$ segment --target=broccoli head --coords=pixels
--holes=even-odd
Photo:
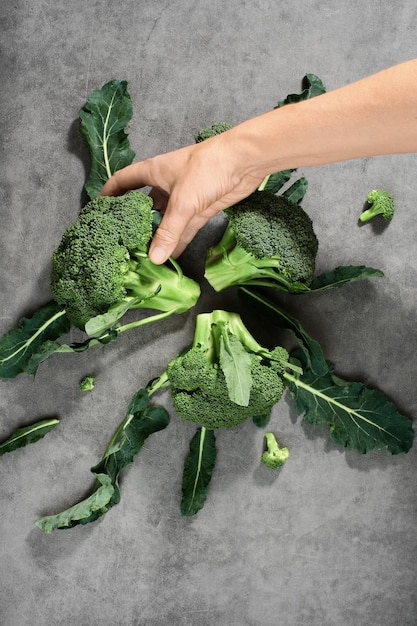
[[[280,400],[285,388],[284,373],[287,366],[288,354],[284,348],[278,347],[271,351],[261,346],[251,335],[238,314],[215,309],[212,313],[204,313],[197,316],[193,343],[184,353],[169,362],[166,372],[171,386],[171,394],[175,410],[182,419],[199,424],[207,429],[232,428],[250,418],[270,413],[274,405]]]
[[[216,135],[218,135],[232,128],[231,124],[224,122],[218,122],[220,123],[215,123],[201,130],[196,134],[194,136],[195,142],[199,143]]]
[[[281,467],[287,460],[289,456],[289,451],[287,447],[280,448],[278,443],[274,434],[270,432],[265,433],[265,437],[267,448],[263,453],[261,459],[263,464],[270,469],[277,469]]]
[[[388,192],[374,188],[367,196],[367,203],[371,206],[360,214],[359,220],[363,223],[366,223],[376,216],[381,215],[385,221],[390,222],[394,215],[395,210],[394,199]]]
[[[197,283],[184,275],[176,262],[171,259],[172,268],[167,265],[154,265],[150,260],[147,253],[153,230],[152,198],[141,192],[132,192],[119,197],[98,197],[89,202],[81,211],[74,223],[67,228],[58,247],[52,256],[51,290],[54,300],[65,308],[67,316],[74,325],[85,330],[92,336],[98,336],[111,327],[131,308],[144,308],[158,310],[159,314],[131,324],[137,325],[176,313],[184,312],[194,305],[199,296],[200,289]]]
[[[256,191],[244,200],[225,210],[228,219],[228,223],[222,239],[208,251],[206,262],[205,276],[216,292],[235,285],[253,285],[274,287],[285,291],[296,292],[308,291],[308,286],[314,275],[318,241],[313,229],[312,220],[301,207],[284,197],[265,191]]]

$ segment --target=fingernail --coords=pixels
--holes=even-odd
[[[164,249],[158,246],[153,248],[152,249],[149,254],[150,257],[153,263],[158,264],[159,264],[163,263],[166,259],[166,253]]]

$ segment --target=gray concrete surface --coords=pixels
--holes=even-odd
[[[5,438],[15,428],[45,416],[60,415],[61,425],[41,442],[1,458],[0,502],[0,623],[4,626],[275,626],[411,626],[417,624],[416,450],[397,458],[383,452],[361,456],[330,444],[324,432],[302,424],[286,399],[275,409],[272,426],[292,449],[291,459],[277,477],[259,465],[263,433],[248,422],[239,429],[218,434],[218,460],[206,508],[193,520],[179,514],[181,469],[193,428],[173,416],[169,428],[149,439],[137,460],[122,477],[122,502],[98,523],[46,536],[34,527],[35,518],[64,508],[85,495],[92,484],[89,469],[98,459],[135,390],[163,370],[166,360],[191,341],[194,312],[120,339],[117,344],[82,355],[57,357],[44,364],[35,379],[0,380],[0,438]],[[131,143],[139,159],[192,142],[193,132],[219,119],[235,123],[272,108],[279,98],[298,90],[305,72],[317,73],[330,90],[415,55],[417,10],[412,0],[360,2],[287,1],[123,1],[3,0],[1,7],[1,196],[0,333],[10,329],[20,318],[48,300],[49,258],[64,228],[74,219],[81,205],[86,161],[77,126],[77,114],[89,92],[113,78],[128,80],[135,113],[130,128]],[[372,265],[386,271],[386,279],[353,285],[330,294],[287,302],[311,334],[319,340],[340,374],[380,387],[412,418],[417,418],[416,359],[416,154],[369,159],[305,170],[310,186],[304,205],[313,218],[320,242],[319,271],[347,263]],[[399,209],[393,222],[383,230],[377,224],[359,228],[356,221],[369,189],[380,186],[393,192]],[[185,252],[184,265],[194,277],[201,277],[204,247],[216,238],[220,220],[214,220]],[[234,295],[214,296],[206,287],[198,310],[234,305]],[[79,378],[90,370],[98,374],[95,392],[81,396],[77,389]],[[160,400],[171,411],[167,393]]]

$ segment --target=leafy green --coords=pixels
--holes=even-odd
[[[303,79],[303,86],[306,86],[300,94],[292,94],[288,95],[285,99],[278,102],[276,108],[279,108],[288,104],[299,102],[325,93],[326,89],[323,83],[320,78],[313,74],[310,73],[305,75]]]
[[[240,340],[226,331],[222,335],[220,342],[220,350],[219,361],[221,369],[225,377],[230,400],[242,406],[248,406],[252,384],[251,365],[251,360],[250,356],[243,346]]]
[[[190,443],[190,449],[184,465],[182,485],[181,513],[186,516],[190,516],[194,515],[203,507],[207,497],[208,488],[214,468],[216,459],[215,436],[215,431],[202,427],[197,430]]]
[[[77,525],[84,525],[94,521],[103,515],[120,501],[119,475],[122,470],[131,463],[142,447],[147,437],[153,433],[165,428],[169,422],[169,415],[163,407],[155,406],[149,406],[149,394],[146,388],[138,391],[134,396],[130,404],[126,415],[111,439],[101,461],[90,469],[98,481],[91,495],[78,504],[58,514],[45,517],[36,522],[37,527],[48,533],[59,528],[70,528]]]
[[[42,438],[56,426],[59,422],[59,420],[55,418],[45,419],[28,426],[16,429],[10,437],[0,444],[0,456],[6,453],[14,451],[17,449],[36,442]]]
[[[90,200],[97,196],[105,182],[116,171],[130,164],[136,154],[131,150],[125,129],[132,118],[132,104],[127,89],[127,81],[112,80],[99,89],[92,92],[83,108],[78,112],[81,120],[80,133],[88,149],[91,160],[91,169],[85,185]]]
[[[261,184],[258,189],[260,191],[268,191],[271,193],[277,193],[291,177],[294,170],[289,169],[287,170],[283,170],[279,172],[274,173],[266,177]]]
[[[386,449],[393,454],[407,452],[412,446],[414,434],[411,420],[398,412],[396,406],[378,389],[370,389],[360,382],[348,382],[334,375],[332,365],[329,363],[329,371],[321,377],[308,370],[301,376],[286,373],[285,377],[289,384],[289,389],[298,414],[304,414],[304,420],[311,424],[327,425],[332,440],[339,445],[356,450],[360,453],[365,453],[375,449]]]
[[[314,278],[310,285],[310,291],[323,291],[328,289],[341,287],[348,283],[358,280],[373,277],[384,277],[384,273],[380,270],[374,268],[363,266],[350,266],[340,266],[331,271],[322,274]]]
[[[281,194],[295,204],[300,203],[307,191],[308,187],[308,180],[304,177],[302,177],[297,180],[287,189]]]
[[[18,327],[4,334],[0,341],[0,378],[14,378],[20,373],[26,372],[31,358],[38,354],[44,342],[48,340],[54,340],[69,332],[71,325],[63,309],[56,302],[52,302],[39,308],[31,318],[22,318],[19,322]],[[30,372],[35,373],[36,368]]]

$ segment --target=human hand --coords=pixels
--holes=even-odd
[[[231,130],[206,141],[136,163],[119,170],[106,182],[101,191],[101,195],[120,195],[130,190],[137,189],[147,186],[151,187],[150,195],[154,202],[154,208],[162,212],[163,218],[152,240],[149,253],[151,260],[158,265],[165,262],[169,256],[177,257],[212,216],[246,197],[258,187],[263,178],[249,172],[242,162],[241,151],[233,147],[235,143]]]

